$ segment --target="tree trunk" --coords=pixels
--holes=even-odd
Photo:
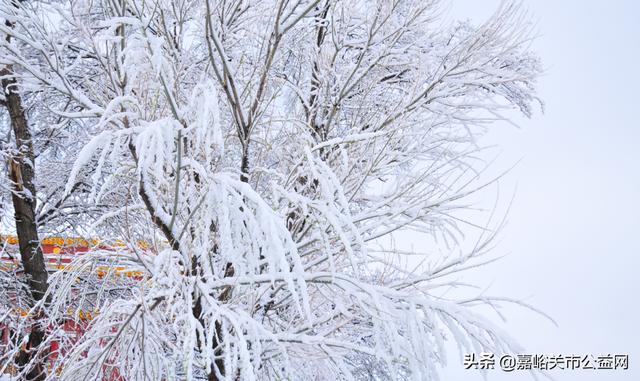
[[[18,239],[21,260],[28,287],[32,297],[32,304],[44,298],[48,285],[48,276],[38,234],[35,212],[36,204],[34,179],[35,159],[31,135],[22,104],[21,96],[16,90],[16,80],[6,77],[1,81],[5,97],[5,105],[8,110],[17,148],[9,164],[9,177],[12,183],[12,198],[14,209],[16,231]],[[24,366],[29,363],[43,341],[45,335],[44,328],[39,325],[40,316],[34,316],[30,334],[28,346],[20,352],[17,360],[18,366]],[[44,363],[46,359],[44,358],[28,371],[27,380],[44,380]],[[11,67],[0,70],[0,75],[5,76],[11,75]]]

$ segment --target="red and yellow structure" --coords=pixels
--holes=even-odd
[[[77,256],[85,254],[92,250],[97,250],[112,251],[126,249],[127,245],[123,241],[117,240],[109,241],[105,241],[97,239],[87,239],[76,237],[48,237],[41,240],[41,246],[47,268],[50,272],[61,270],[67,270],[71,269],[69,266]],[[20,264],[19,256],[17,251],[18,237],[11,235],[0,235],[0,269],[7,270],[19,268]],[[124,266],[98,266],[95,270],[97,275],[101,277],[107,274],[138,278],[143,278],[143,272],[128,269]],[[146,251],[151,247],[146,241],[137,241],[135,246]]]
[[[96,239],[87,239],[76,237],[47,237],[41,240],[41,246],[47,269],[51,273],[59,271],[74,271],[73,263],[78,257],[97,250],[107,252],[106,260],[109,252],[128,251],[127,246],[123,241],[115,240],[107,241]],[[73,310],[69,309],[68,318],[60,323],[68,339],[73,342],[83,335],[89,323],[99,312],[98,310]],[[18,244],[18,237],[11,235],[0,235],[0,270],[13,271],[18,275],[22,274]],[[113,262],[106,261],[107,264],[94,266],[92,270],[99,279],[115,277],[137,281],[143,280],[145,276],[144,272]],[[11,340],[11,331],[5,322],[0,321],[0,348]],[[59,353],[65,352],[57,341],[51,341],[49,360],[55,360]],[[27,318],[29,314],[29,310],[16,305],[11,308],[14,316],[20,316]],[[150,246],[146,241],[139,241],[134,244],[144,252],[149,252]],[[6,301],[12,303],[11,299]],[[116,377],[112,379],[120,379]]]

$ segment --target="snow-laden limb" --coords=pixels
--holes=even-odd
[[[253,1],[243,2],[186,0],[178,6],[162,1],[78,1],[50,5],[45,2],[1,3],[0,14],[14,24],[0,27],[11,39],[1,41],[0,63],[13,65],[18,87],[35,106],[32,116],[41,133],[42,161],[53,168],[59,160],[66,175],[42,188],[55,199],[42,208],[42,224],[49,229],[71,229],[93,235],[125,237],[126,247],[116,256],[145,274],[125,290],[92,276],[77,284],[76,278],[115,254],[98,250],[77,260],[68,271],[52,275],[49,306],[39,305],[51,327],[71,307],[87,303],[100,308],[80,339],[64,341],[68,349],[53,361],[61,367],[46,376],[52,380],[98,379],[115,375],[132,380],[159,379],[259,380],[274,379],[391,379],[435,380],[446,359],[445,340],[453,340],[462,350],[510,352],[519,348],[504,330],[474,309],[478,303],[494,308],[513,299],[478,295],[444,298],[440,290],[464,285],[455,277],[494,260],[489,254],[502,222],[491,224],[465,220],[458,212],[469,208],[472,196],[495,182],[484,178],[483,150],[479,136],[508,109],[530,116],[537,101],[535,83],[541,64],[529,50],[530,26],[518,4],[505,3],[483,24],[458,23],[440,28],[437,1]],[[405,231],[415,232],[428,243],[414,253],[395,247],[392,240]],[[478,230],[480,238],[469,247],[466,224]],[[144,254],[134,243],[142,238],[147,244]],[[63,336],[54,329],[48,343]]]

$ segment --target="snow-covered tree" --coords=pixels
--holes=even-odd
[[[444,24],[438,1],[386,0],[255,0],[81,0],[21,2],[6,0],[0,6],[1,18],[0,64],[12,69],[3,74],[35,109],[28,116],[33,128],[48,132],[58,151],[35,141],[42,163],[56,163],[69,174],[45,187],[51,194],[43,229],[72,229],[83,234],[124,238],[129,248],[116,253],[97,251],[78,259],[71,270],[51,275],[48,303],[36,304],[52,325],[71,307],[87,302],[100,311],[85,335],[57,357],[48,379],[98,379],[118,376],[128,380],[193,379],[222,380],[287,379],[302,380],[397,379],[434,380],[446,360],[445,341],[453,339],[462,349],[510,352],[517,349],[507,333],[472,307],[477,304],[493,305],[510,299],[478,296],[462,299],[441,297],[440,289],[458,285],[451,276],[491,260],[487,256],[499,225],[486,228],[467,252],[463,250],[458,210],[466,208],[469,196],[486,186],[478,172],[478,136],[507,110],[516,109],[528,117],[537,101],[534,84],[541,70],[537,57],[529,51],[530,25],[518,4],[505,3],[481,26],[465,22]],[[146,275],[127,287],[84,276],[96,264],[116,256]],[[433,244],[411,253],[396,248],[391,238],[406,230],[434,236]],[[48,184],[50,174],[38,173],[39,182]],[[52,329],[47,340],[63,339]],[[143,250],[135,244],[140,238],[148,243]]]

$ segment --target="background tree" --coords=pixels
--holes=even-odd
[[[24,286],[18,285],[19,292],[18,305],[23,301],[30,307],[44,298],[48,285],[48,276],[39,238],[36,211],[37,201],[34,181],[35,169],[35,157],[31,130],[24,110],[22,98],[16,88],[16,81],[13,75],[11,65],[6,65],[0,72],[2,89],[4,98],[0,103],[6,108],[15,146],[6,150],[7,162],[8,187],[11,195],[16,234],[18,238],[20,258],[24,275],[22,279]],[[24,367],[33,361],[34,366],[28,366],[26,377],[29,380],[45,379],[42,364],[46,358],[46,352],[39,358],[34,358],[32,348],[38,348],[43,342],[45,329],[40,322],[40,312],[36,312],[29,327],[29,334],[22,339],[15,339],[24,346],[17,356],[16,362],[18,366]],[[12,27],[11,22],[7,19],[7,26]],[[7,41],[10,42],[10,36],[6,36]],[[23,288],[27,292],[21,292]]]

